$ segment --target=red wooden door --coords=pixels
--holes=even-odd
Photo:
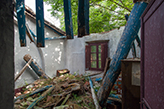
[[[149,4],[147,8],[142,16],[141,36],[142,40],[141,55],[141,105],[142,109],[164,109],[164,0],[152,0]]]

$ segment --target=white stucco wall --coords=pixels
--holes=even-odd
[[[20,47],[19,36],[19,32],[17,26],[17,25],[14,26],[15,30],[15,48],[14,46],[15,50],[15,75],[17,75],[26,63],[25,62],[23,58],[25,56],[23,55],[30,54],[33,58],[39,65],[39,66],[43,68],[42,64],[42,60],[39,52],[37,47],[36,47],[34,43],[30,43],[30,42],[29,38],[26,38],[26,40],[27,46],[25,47]],[[37,77],[28,67],[22,75],[15,83],[15,87],[21,86],[32,81],[33,82],[36,78],[37,80]]]
[[[45,40],[45,47],[43,48],[37,48],[34,43],[30,42],[30,41],[27,35],[26,36],[27,46],[25,47],[20,47],[19,37],[19,33],[18,29],[17,24],[14,25],[15,31],[15,75],[18,74],[25,64],[26,64],[23,58],[25,54],[30,54],[32,57],[45,72],[48,76],[53,77],[56,75],[56,70],[62,69],[65,68],[66,64],[65,55],[65,39],[51,40]],[[19,79],[15,82],[15,88],[19,87],[27,83],[30,83],[36,80],[37,79],[37,75],[31,70],[28,67]],[[50,29],[46,27],[45,28],[45,37],[58,37],[60,36]],[[36,33],[36,26],[34,21],[30,19],[26,18],[26,22],[31,30],[35,33]]]
[[[83,38],[79,38],[75,37],[74,39],[67,40],[66,43],[66,67],[70,70],[70,74],[71,72],[72,74],[76,72],[76,73],[80,74],[84,74],[85,70],[85,41],[83,36]]]
[[[19,35],[17,25],[15,25],[15,73],[17,74],[22,69],[25,64],[25,60],[24,62],[23,57],[25,54],[30,54],[32,57],[39,65],[45,72],[48,76],[52,77],[56,76],[56,71],[61,69],[65,69],[65,68],[69,69],[72,74],[76,72],[76,73],[81,74],[85,74],[85,48],[86,42],[96,41],[103,40],[109,40],[108,45],[108,57],[112,58],[116,50],[119,41],[121,36],[124,29],[124,26],[119,29],[115,29],[109,32],[92,34],[81,38],[74,37],[74,39],[70,39],[50,40],[46,40],[45,43],[45,47],[43,48],[37,48],[34,43],[30,43],[29,37],[25,38],[27,39],[27,46],[25,47],[20,47],[19,39]],[[25,84],[26,83],[30,83],[34,81],[37,77],[38,76],[34,75],[33,71],[28,68],[26,70],[21,77],[17,80],[15,84],[16,88]],[[46,27],[45,30],[45,37],[56,37],[60,36],[50,29]],[[35,22],[27,18],[27,22],[31,30],[35,33],[36,31]],[[140,50],[135,40],[135,42],[137,49],[137,57],[140,57]],[[132,53],[130,52],[128,56],[128,58],[132,58]]]
[[[80,74],[84,74],[85,72],[85,45],[87,44],[86,42],[98,41],[103,40],[109,40],[108,45],[108,57],[112,58],[117,48],[117,46],[121,37],[122,33],[124,29],[124,27],[119,28],[121,29],[115,29],[111,31],[103,33],[97,33],[86,36],[82,38],[79,38],[75,37],[75,38],[71,40],[67,40],[66,43],[66,52],[67,56],[66,59],[67,63],[66,66],[71,72],[72,73],[76,72]],[[137,45],[137,43],[135,40],[136,47],[137,57],[140,57],[140,49]],[[131,50],[130,50],[129,54],[127,58],[133,58]]]
[[[92,36],[92,34],[88,36],[85,36],[85,42],[88,42],[102,40],[109,40],[108,45],[108,57],[112,58],[112,56],[113,56],[118,44],[120,38],[124,29],[124,27],[119,28],[121,29],[115,29],[111,31],[105,33],[101,33],[93,34]]]
[[[65,48],[66,44],[65,46],[65,40],[63,39],[59,39],[61,40],[46,40],[45,43],[45,48],[42,48],[44,56],[45,64],[45,70],[46,74],[52,78],[52,77],[56,76],[56,71],[62,69],[64,69],[66,64],[66,59]]]

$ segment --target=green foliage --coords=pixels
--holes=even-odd
[[[90,0],[90,13],[89,17],[90,33],[98,33],[108,31],[113,29],[118,28],[121,26],[124,26],[126,23],[126,21],[124,17],[125,14],[130,14],[130,12],[133,6],[133,1],[131,0]],[[44,0],[46,3],[51,5],[51,9],[50,10],[52,15],[60,20],[62,30],[65,30],[64,15],[64,11],[63,0]],[[78,31],[77,19],[78,11],[78,0],[71,0],[72,15],[73,27],[74,34],[77,35]]]

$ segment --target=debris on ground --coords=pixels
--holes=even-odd
[[[40,79],[24,87],[18,92],[15,93],[15,100],[14,98],[15,103],[14,108],[17,109],[33,109],[31,108],[38,109],[83,109],[95,109],[95,106],[92,97],[91,89],[90,87],[88,78],[82,75],[75,75],[77,76],[70,74],[66,74],[58,77],[54,77],[53,79],[47,78],[49,79]]]
[[[70,72],[68,69],[64,69],[60,70],[57,70],[56,76],[58,77],[59,76],[66,74]]]

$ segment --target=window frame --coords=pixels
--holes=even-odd
[[[104,70],[106,58],[108,57],[108,41],[100,41],[98,42],[88,42],[88,47],[85,48],[88,50],[85,50],[89,53],[86,53],[86,70],[99,71],[103,71]],[[91,61],[96,61],[96,67],[94,68],[91,67]],[[91,52],[91,46],[96,46],[96,52]],[[91,54],[96,54],[96,60],[91,60]],[[101,53],[101,69],[99,66],[99,62],[100,62],[99,58],[99,54]],[[99,47],[101,44],[101,52],[99,51]]]

